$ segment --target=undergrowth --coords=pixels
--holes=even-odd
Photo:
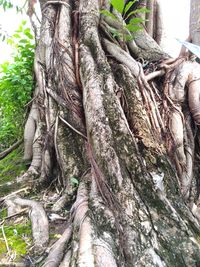
[[[12,58],[10,62],[6,62],[0,65],[0,152],[9,146],[22,136],[23,130],[26,114],[27,107],[27,103],[31,100],[33,87],[33,71],[34,49],[34,43],[33,36],[29,28],[28,29],[24,20],[19,28],[11,38],[7,39],[7,43],[9,43],[13,48],[13,53]]]
[[[23,158],[23,150],[22,146],[20,146],[12,152],[6,157],[4,159],[0,160],[0,196],[1,196],[5,195],[11,191],[13,191],[18,186],[16,183],[12,184],[9,184],[16,179],[16,177],[21,175],[27,168],[27,167],[23,161],[22,156]]]
[[[30,248],[31,242],[31,225],[29,221],[24,222],[26,223],[21,224],[21,223],[13,225],[9,225],[1,226],[0,229],[0,262],[7,259],[8,262],[9,259],[15,258],[15,261],[20,260],[21,256],[27,254],[28,249]],[[6,246],[5,238],[6,237],[6,239],[8,244],[9,252]],[[3,236],[3,231],[5,235],[5,236],[5,237]]]

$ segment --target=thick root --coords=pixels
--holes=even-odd
[[[68,227],[62,235],[62,237],[55,243],[54,244],[50,251],[50,252],[43,266],[44,267],[55,267],[59,266],[60,262],[61,262],[64,255],[65,249],[70,239],[72,232],[72,227],[70,224]]]
[[[18,209],[21,207],[27,207],[30,209],[29,216],[31,221],[32,229],[32,233],[35,253],[40,253],[44,251],[49,241],[49,228],[48,219],[42,205],[35,201],[31,200],[23,199],[15,195],[16,196],[10,196],[7,200],[6,198],[5,202],[10,210],[12,207],[12,212],[16,212],[16,209],[13,208],[15,205]]]
[[[90,220],[87,213],[88,211],[88,193],[85,184],[82,182],[79,186],[76,202],[74,204],[72,208],[72,214],[74,214],[74,225],[79,228],[79,246],[78,255],[77,266],[82,267],[86,267],[90,266],[91,267],[95,266],[94,263],[94,256],[92,246],[93,248],[92,237],[92,229],[91,225]]]

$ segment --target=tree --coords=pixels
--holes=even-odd
[[[191,5],[190,10],[191,14],[190,17],[190,35],[193,43],[197,44],[198,46],[200,43],[200,38],[198,33],[199,23],[199,12],[200,6],[198,2],[199,1],[191,0]]]
[[[30,181],[40,189],[52,183],[63,189],[62,195],[52,207],[55,212],[70,206],[70,214],[67,228],[63,235],[52,248],[43,266],[200,266],[198,207],[198,188],[193,180],[198,180],[199,144],[198,131],[199,115],[198,111],[199,99],[198,88],[199,64],[184,57],[175,60],[170,58],[147,33],[144,29],[132,32],[123,25],[123,19],[120,13],[125,12],[124,5],[115,6],[117,1],[112,1],[112,11],[118,19],[108,15],[100,14],[100,10],[111,10],[109,1],[82,0],[78,1],[52,1],[40,0],[42,15],[40,34],[36,47],[34,67],[36,84],[31,110],[25,128],[25,152],[24,159],[31,162],[28,170],[19,180],[23,182]],[[29,206],[32,210],[31,215],[35,253],[43,252],[48,243],[48,221],[43,209],[37,202],[13,196],[7,202],[8,206]],[[136,2],[134,8],[141,11]],[[132,1],[126,1],[126,6]]]

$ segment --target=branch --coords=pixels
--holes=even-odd
[[[147,81],[149,81],[157,77],[162,76],[165,74],[165,70],[160,70],[153,72],[146,75],[145,77]]]
[[[82,133],[76,129],[63,118],[60,116],[59,117],[62,122],[63,122],[70,128],[85,139],[87,140],[87,137]]]
[[[22,214],[26,212],[27,211],[29,210],[26,208],[25,208],[20,211],[10,215],[11,216],[8,216],[2,219],[4,220],[1,222],[0,223],[1,225],[2,223],[3,222],[6,220],[14,217]]]
[[[1,226],[2,233],[6,246],[7,251],[10,255],[10,251],[9,247],[6,236],[4,230],[3,226]]]
[[[21,139],[19,140],[10,147],[7,149],[0,153],[0,160],[2,160],[4,158],[13,151],[22,143],[23,139]]]

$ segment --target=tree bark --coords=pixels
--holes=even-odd
[[[71,215],[69,219],[69,227],[53,248],[43,266],[83,266],[87,267],[120,266],[200,266],[199,227],[197,197],[191,201],[192,192],[192,182],[194,178],[191,174],[186,186],[184,180],[191,167],[191,152],[193,163],[194,150],[191,144],[194,139],[193,125],[195,120],[196,108],[193,114],[194,120],[186,126],[186,115],[198,102],[192,103],[190,91],[197,85],[190,83],[199,77],[190,70],[194,63],[188,63],[183,59],[173,62],[144,30],[133,33],[133,40],[123,44],[109,33],[110,39],[101,24],[117,27],[114,22],[101,16],[100,11],[104,5],[109,8],[109,1],[85,0],[75,1],[65,0],[61,1],[40,1],[42,13],[41,36],[36,48],[35,69],[37,83],[33,106],[38,112],[37,123],[31,124],[35,128],[25,145],[25,151],[29,151],[32,142],[32,163],[27,173],[30,179],[39,178],[40,183],[51,183],[52,179],[57,179],[57,183],[63,190],[63,195],[53,207],[58,211],[62,209],[66,203],[71,206]],[[165,73],[164,77],[158,78],[154,75],[155,79],[147,82],[146,76],[158,70],[161,75]],[[78,189],[71,184],[72,177],[78,180]],[[186,86],[189,86],[189,106],[187,101]],[[27,179],[26,173],[21,179]],[[52,260],[56,254],[57,261]],[[191,142],[186,142],[191,137]]]
[[[200,20],[199,16],[200,12],[200,4],[198,0],[191,0],[190,9],[190,35],[192,43],[197,44],[195,45],[200,45]]]

